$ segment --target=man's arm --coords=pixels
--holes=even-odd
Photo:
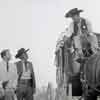
[[[90,33],[94,32],[93,31],[92,25],[90,21],[86,19],[86,23],[89,34]]]
[[[94,53],[97,52],[98,47],[99,49],[98,42],[97,38],[95,34],[94,34],[90,36],[92,37],[91,41],[91,46]]]
[[[74,26],[73,22],[71,22],[66,32],[66,36],[69,37],[73,35],[74,31]]]
[[[14,63],[12,67],[13,67],[13,71],[12,76],[13,74],[12,82],[12,86],[15,90],[16,89],[18,77],[16,64]]]
[[[31,72],[32,79],[32,83],[33,93],[37,92],[36,91],[36,83],[34,70],[32,62],[31,64],[31,68],[32,74]]]

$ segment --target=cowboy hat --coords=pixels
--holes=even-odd
[[[73,17],[75,15],[81,13],[79,12],[83,12],[83,10],[79,10],[78,8],[74,8],[70,10],[69,9],[68,13],[65,14],[65,17]]]
[[[19,58],[23,53],[27,53],[25,52],[29,51],[29,49],[25,50],[26,49],[22,48],[18,50],[16,56],[14,57]]]

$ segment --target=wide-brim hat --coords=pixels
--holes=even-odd
[[[14,57],[18,58],[24,53],[28,52],[30,50],[28,49],[25,50],[25,48],[22,48],[18,50],[16,56]]]
[[[69,17],[73,17],[73,16],[82,12],[84,11],[80,9],[80,11],[78,8],[74,8],[70,10],[65,14],[66,19],[67,18]]]

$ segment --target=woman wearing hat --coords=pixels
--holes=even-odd
[[[19,76],[18,79],[18,84],[16,92],[17,96],[17,99],[20,100],[24,100],[22,99],[27,100],[34,100],[34,97],[33,96],[35,92],[36,86],[35,79],[34,70],[33,72],[33,67],[32,63],[28,61],[28,56],[27,51],[30,49],[24,50],[26,49],[23,48],[19,49],[17,55],[16,53],[16,58],[18,58],[21,60],[17,62],[16,63],[18,75]]]

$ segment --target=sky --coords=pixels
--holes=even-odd
[[[3,49],[8,48],[10,49],[13,56],[15,55],[18,49],[22,47],[27,48],[25,49],[30,48],[30,51],[28,52],[30,60],[33,62],[36,79],[37,87],[45,86],[50,82],[52,83],[55,88],[56,86],[56,66],[54,66],[54,54],[56,43],[56,41],[60,33],[64,31],[67,26],[65,26],[69,23],[69,19],[66,19],[64,16],[66,12],[75,7],[79,8],[84,10],[84,11],[81,15],[86,18],[90,20],[92,24],[94,32],[100,32],[99,24],[100,16],[99,10],[100,8],[99,4],[100,1],[96,0],[0,0],[0,51]],[[15,61],[14,57],[13,58]]]

